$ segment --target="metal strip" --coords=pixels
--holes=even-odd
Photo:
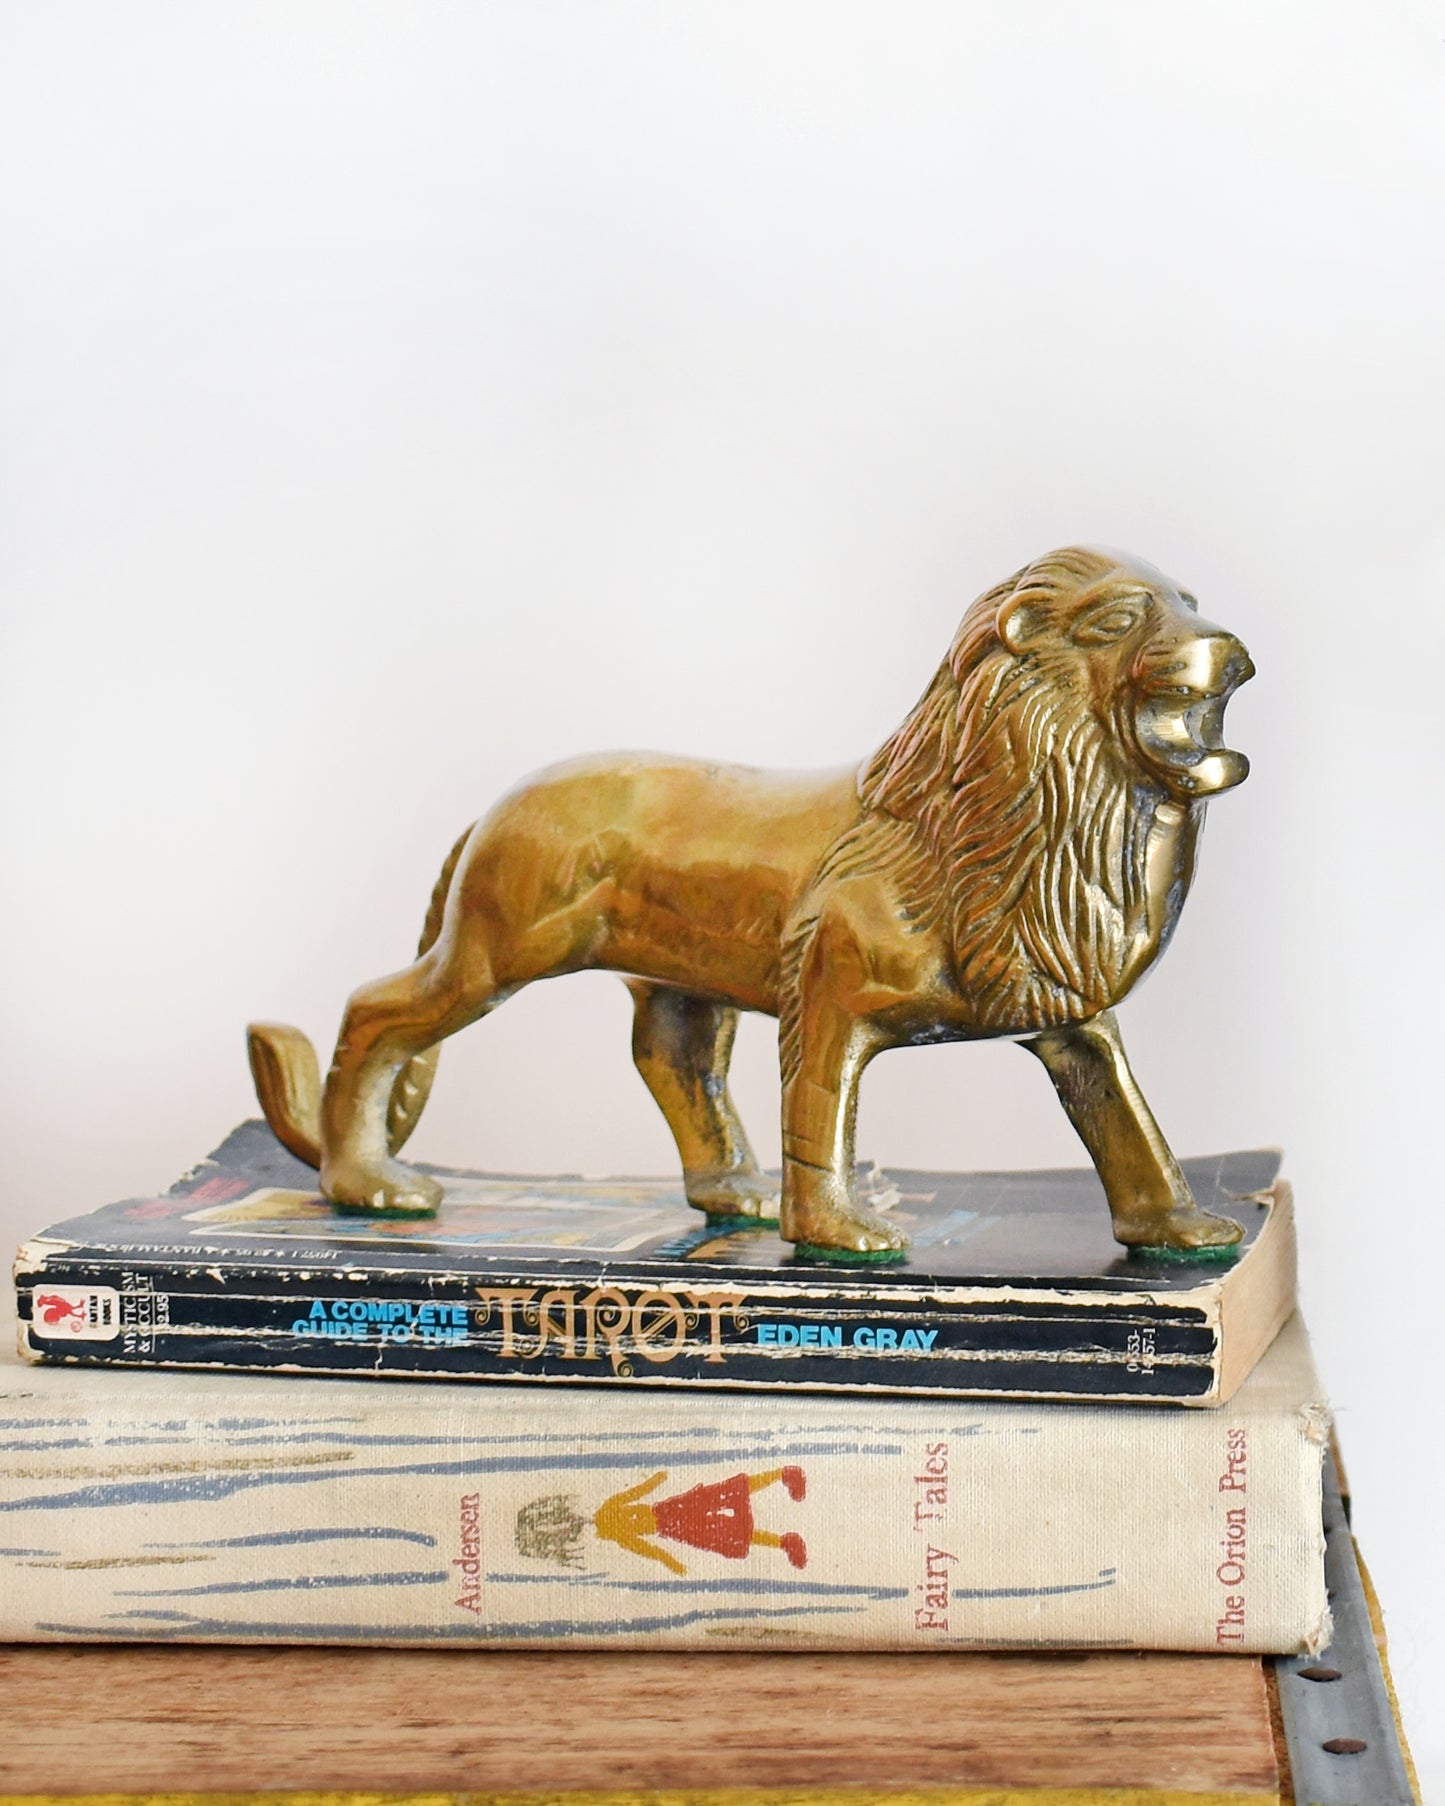
[[[1295,1800],[1302,1806],[1416,1806],[1383,1673],[1350,1528],[1343,1506],[1333,1455],[1326,1457],[1324,1481],[1325,1570],[1334,1622],[1334,1641],[1321,1656],[1280,1657],[1276,1661],[1279,1703],[1288,1750]]]

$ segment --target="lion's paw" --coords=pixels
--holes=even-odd
[[[1183,1254],[1194,1252],[1228,1252],[1244,1237],[1244,1227],[1235,1220],[1194,1208],[1177,1208],[1164,1215],[1142,1220],[1115,1223],[1115,1238],[1133,1249]]]
[[[795,1244],[805,1258],[876,1261],[902,1258],[910,1242],[906,1234],[876,1211],[846,1193],[835,1197],[820,1190],[784,1200],[780,1225],[782,1238]]]
[[[354,1169],[329,1163],[322,1168],[321,1189],[339,1212],[346,1214],[392,1217],[435,1216],[443,1196],[443,1187],[434,1178],[394,1161],[388,1161],[373,1169]]]
[[[779,1185],[754,1167],[732,1170],[686,1174],[686,1195],[689,1203],[709,1216],[720,1218],[739,1217],[774,1223],[779,1217],[781,1202]]]

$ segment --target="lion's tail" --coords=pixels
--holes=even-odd
[[[311,1167],[321,1166],[320,1126],[321,1076],[315,1047],[300,1030],[283,1024],[260,1022],[247,1026],[248,1055],[257,1095],[268,1124],[286,1148]],[[412,1057],[402,1068],[394,1082],[387,1115],[388,1144],[393,1155],[401,1149],[414,1130],[427,1101],[434,1079],[440,1051],[439,1043]],[[470,833],[470,828],[455,841],[435,884],[417,951],[420,958],[440,935],[450,885]]]

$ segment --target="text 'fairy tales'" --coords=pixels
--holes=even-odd
[[[942,1539],[949,1517],[949,1444],[945,1441],[927,1443],[913,1478],[912,1529],[923,1541],[923,1575],[913,1591],[920,1597],[914,1607],[915,1629],[920,1632],[947,1632],[951,1587],[950,1575],[958,1557],[943,1545]]]

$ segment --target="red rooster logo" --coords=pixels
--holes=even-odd
[[[71,1302],[55,1294],[36,1293],[34,1306],[42,1321],[48,1326],[53,1326],[63,1321],[85,1321],[85,1308],[83,1304]]]

